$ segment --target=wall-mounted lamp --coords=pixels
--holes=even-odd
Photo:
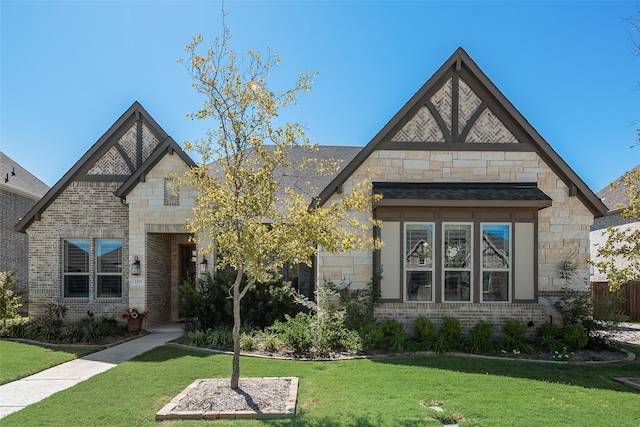
[[[208,262],[204,255],[201,263],[200,264],[200,273],[203,274],[207,272],[207,268]]]
[[[141,264],[137,256],[136,255],[135,260],[131,265],[131,274],[134,275],[140,275],[140,268]]]

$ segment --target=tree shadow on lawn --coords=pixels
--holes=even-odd
[[[639,391],[615,381],[613,377],[640,377],[640,346],[624,347],[636,355],[636,360],[628,362],[593,364],[563,363],[550,363],[536,362],[513,359],[484,359],[447,355],[415,355],[395,356],[371,359],[376,363],[391,364],[403,366],[412,366],[453,371],[462,373],[501,376],[518,378],[590,388],[627,392],[637,394]]]

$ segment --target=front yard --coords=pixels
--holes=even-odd
[[[96,351],[96,348],[86,347],[46,347],[15,342],[10,341],[0,340],[0,385],[12,381],[25,377],[43,370],[74,359],[81,357],[92,352]]]
[[[535,363],[516,360],[483,360],[440,355],[424,356],[413,355],[369,360],[356,360],[333,362],[307,362],[242,358],[242,376],[298,376],[300,381],[296,419],[272,421],[266,424],[277,426],[441,426],[430,406],[435,402],[448,412],[465,418],[457,422],[461,426],[636,426],[640,415],[640,392],[613,381],[613,377],[640,376],[640,361],[606,365],[584,365]],[[159,423],[154,422],[155,413],[196,378],[227,377],[231,371],[231,357],[194,350],[160,347],[3,419],[2,427],[17,426],[96,425],[129,426],[141,423],[160,425],[259,425],[257,421],[174,421]],[[633,347],[633,351],[640,357],[640,347]]]

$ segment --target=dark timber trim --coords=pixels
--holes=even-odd
[[[316,199],[316,203],[325,203],[341,184],[352,175],[376,149],[400,149],[410,143],[388,143],[402,125],[408,121],[415,112],[424,105],[428,107],[442,128],[443,126],[429,101],[429,97],[454,75],[458,74],[486,104],[485,108],[489,108],[521,143],[507,144],[494,144],[496,148],[506,151],[521,151],[521,144],[528,144],[526,151],[535,151],[542,159],[567,186],[575,185],[577,196],[596,218],[604,216],[607,212],[606,206],[529,123],[489,79],[462,48],[458,48],[454,53],[371,140],[353,160],[342,169]],[[449,151],[462,149],[462,145],[470,146],[466,150],[488,149],[488,145],[458,143],[454,146],[447,136],[448,132],[444,132],[446,142],[436,146]],[[436,149],[434,145],[428,146],[424,144],[419,150]]]
[[[142,106],[139,102],[135,101],[72,167],[32,208],[18,223],[14,228],[17,232],[25,232],[31,223],[38,218],[43,211],[74,181],[104,181],[125,182],[130,176],[114,175],[87,175],[87,172],[95,162],[101,158],[116,142],[122,135],[132,127],[135,122],[141,120],[159,141],[165,141],[169,136]],[[189,159],[190,164],[194,163],[176,144],[182,159]],[[141,158],[141,147],[138,151],[138,157]],[[142,129],[140,126],[139,131],[141,136]]]

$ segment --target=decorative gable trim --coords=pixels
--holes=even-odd
[[[123,198],[140,182],[144,182],[146,176],[153,167],[163,158],[165,154],[173,155],[176,154],[190,167],[195,167],[196,165],[194,161],[187,155],[171,137],[167,137],[163,143],[157,146],[155,150],[143,164],[131,175],[126,180],[120,188],[115,192],[115,196]]]
[[[325,203],[338,189],[375,150],[484,151],[525,151],[536,152],[570,188],[575,187],[577,196],[596,217],[604,216],[608,210],[601,201],[526,120],[480,69],[462,48],[458,48],[454,53],[360,152],[334,179],[320,194],[315,203]]]
[[[126,183],[132,175],[141,172],[141,166],[155,154],[161,146],[168,147],[180,153],[183,159],[189,159],[188,164],[193,164],[192,160],[173,142],[173,146],[169,141],[173,141],[137,100],[122,115],[74,165],[15,226],[16,231],[24,232],[34,220],[38,220],[46,208],[74,181],[98,181],[121,182]]]

